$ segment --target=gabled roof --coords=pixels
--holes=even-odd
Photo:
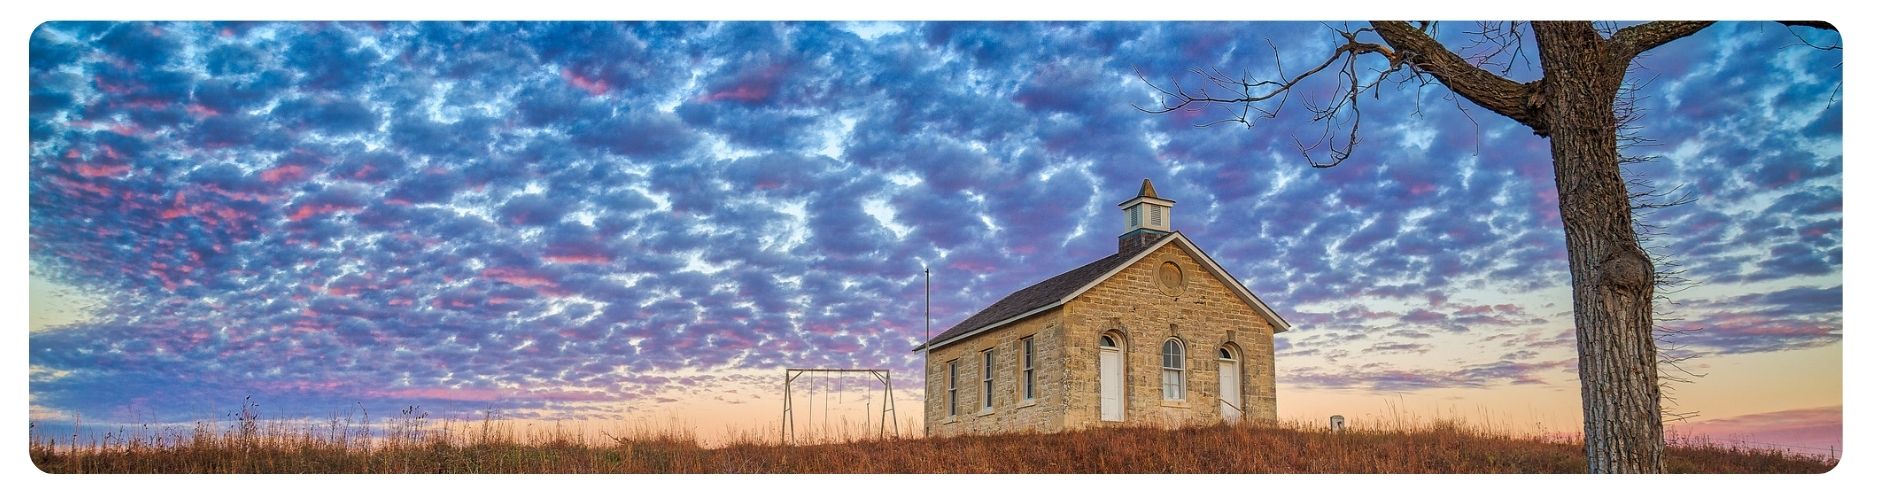
[[[1194,256],[1228,287],[1234,291],[1273,324],[1277,334],[1289,326],[1282,318],[1235,279],[1179,232],[1171,232],[1140,250],[1113,254],[1014,292],[929,340],[913,350],[917,351],[948,344],[970,336],[1064,304],[1164,245],[1173,242],[1179,242],[1187,252]]]

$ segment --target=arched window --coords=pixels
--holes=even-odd
[[[1115,341],[1112,336],[1107,335],[1103,335],[1100,340],[1100,347],[1113,348],[1117,346]]]
[[[1226,347],[1221,347],[1218,351],[1218,358],[1222,360],[1231,360],[1235,359],[1229,348],[1225,346]]]
[[[1170,339],[1165,342],[1162,349],[1162,382],[1163,396],[1165,400],[1184,400],[1184,375],[1183,371],[1184,347],[1178,339]]]

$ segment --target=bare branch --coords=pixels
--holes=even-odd
[[[1672,243],[1663,225],[1651,222],[1651,216],[1661,210],[1695,202],[1695,196],[1684,189],[1685,185],[1658,186],[1628,166],[1655,161],[1657,156],[1625,153],[1636,148],[1649,145],[1653,140],[1640,134],[1643,127],[1639,122],[1643,115],[1641,90],[1647,85],[1647,80],[1627,76],[1613,103],[1616,125],[1619,166],[1624,166],[1623,173],[1632,211],[1632,224],[1639,245],[1644,249],[1655,268],[1656,290],[1652,304],[1653,337],[1657,347],[1659,390],[1664,423],[1696,417],[1698,412],[1684,410],[1682,402],[1676,398],[1674,388],[1677,384],[1690,384],[1708,376],[1689,367],[1689,363],[1702,355],[1687,346],[1687,338],[1702,328],[1676,324],[1682,317],[1671,309],[1677,304],[1671,296],[1694,286],[1695,282],[1685,276],[1687,271],[1669,251]]]
[[[1499,75],[1507,75],[1516,68],[1521,60],[1527,67],[1531,62],[1524,39],[1527,23],[1522,21],[1479,21],[1475,30],[1462,31],[1462,34],[1476,36],[1471,43],[1457,50],[1469,62],[1480,68],[1496,68]]]
[[[1199,110],[1199,106],[1216,104],[1239,105],[1228,118],[1197,125],[1202,126],[1235,122],[1252,127],[1252,118],[1275,118],[1294,91],[1319,74],[1335,69],[1334,89],[1324,101],[1303,101],[1315,121],[1325,125],[1320,141],[1310,143],[1296,142],[1303,156],[1315,167],[1331,167],[1348,158],[1359,139],[1359,119],[1358,100],[1360,95],[1372,93],[1396,71],[1386,70],[1361,76],[1358,66],[1359,55],[1376,55],[1391,60],[1394,50],[1383,45],[1359,41],[1359,35],[1370,30],[1335,28],[1333,32],[1344,40],[1324,60],[1311,68],[1296,73],[1284,69],[1278,48],[1274,46],[1276,78],[1260,80],[1245,72],[1239,79],[1219,71],[1194,70],[1195,74],[1208,82],[1210,86],[1191,90],[1173,82],[1170,88],[1160,87],[1143,78],[1144,83],[1162,95],[1161,106],[1156,108],[1133,105],[1137,110],[1152,114]],[[1315,151],[1324,144],[1327,148],[1325,154],[1317,159]]]
[[[1834,51],[1841,50],[1842,46],[1836,42],[1833,44],[1826,45],[1814,44],[1798,31],[1790,28],[1786,30],[1797,39],[1803,45],[1821,51]]]
[[[1697,32],[1713,24],[1713,21],[1655,21],[1624,28],[1616,32],[1610,39],[1611,48],[1621,60],[1627,61],[1646,51]]]
[[[1818,29],[1837,32],[1837,28],[1830,23],[1822,21],[1793,21],[1783,20],[1778,22],[1790,27],[1810,27]]]
[[[1802,46],[1821,51],[1839,51],[1843,49],[1841,44],[1836,40],[1831,44],[1816,44],[1807,38],[1801,31],[1793,27],[1809,27],[1834,32],[1838,31],[1831,24],[1817,21],[1778,21],[1787,27],[1787,32],[1794,37]],[[1838,101],[1838,97],[1844,80],[1835,82],[1833,90],[1829,94],[1827,109]],[[1837,70],[1843,66],[1843,61],[1834,64],[1833,68]]]
[[[1402,21],[1372,21],[1375,32],[1397,51],[1390,58],[1394,69],[1405,63],[1434,77],[1454,92],[1477,105],[1517,121],[1529,127],[1539,136],[1548,135],[1548,126],[1542,114],[1544,99],[1536,83],[1522,84],[1492,73],[1472,64],[1425,33],[1422,29]]]

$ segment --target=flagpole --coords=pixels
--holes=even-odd
[[[922,344],[930,344],[931,337],[930,332],[930,266],[926,266],[924,270],[926,282],[925,283],[925,316],[926,338]],[[930,352],[930,346],[926,349]]]

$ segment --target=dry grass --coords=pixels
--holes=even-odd
[[[637,426],[596,436],[556,425],[531,431],[489,420],[470,422],[432,422],[412,408],[408,413],[379,427],[340,416],[321,425],[261,422],[251,412],[223,427],[202,423],[190,430],[119,432],[84,441],[44,436],[42,426],[34,426],[30,455],[36,466],[49,473],[1580,473],[1585,470],[1581,446],[1566,436],[1510,436],[1451,421],[1359,427],[1337,435],[1308,423],[1289,423],[1280,427],[1220,426],[1170,430],[1130,427],[1057,433],[918,439],[854,439],[850,442],[802,446],[780,446],[771,432],[730,430],[723,447],[708,449],[680,426]],[[1700,444],[1681,444],[1670,447],[1670,471],[1681,473],[1823,473],[1837,464],[1828,458]]]

